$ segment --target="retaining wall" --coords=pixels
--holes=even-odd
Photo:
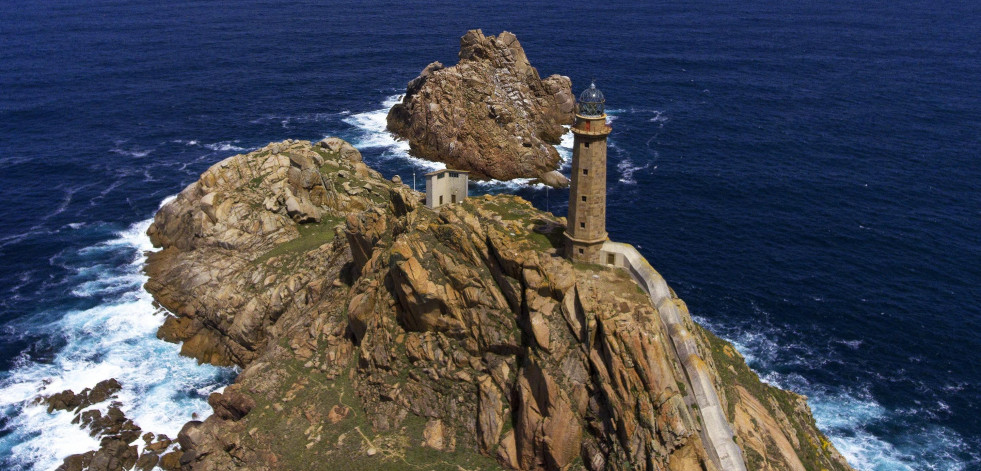
[[[663,278],[632,245],[608,241],[601,247],[598,263],[616,266],[627,270],[635,280],[650,297],[671,339],[677,355],[683,366],[702,420],[702,438],[711,457],[723,471],[746,471],[741,449],[733,441],[733,432],[726,418],[706,365],[700,354],[695,339],[684,325],[674,296]]]

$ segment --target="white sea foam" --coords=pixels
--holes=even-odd
[[[518,178],[505,181],[493,179],[482,181],[474,180],[469,183],[490,193],[502,191],[512,191],[529,188],[539,190],[543,190],[548,186],[539,182],[532,178]]]
[[[441,162],[434,162],[412,156],[409,153],[410,146],[407,140],[397,140],[387,129],[387,115],[392,106],[401,101],[402,95],[394,95],[386,98],[382,104],[382,108],[362,113],[352,114],[342,120],[355,127],[360,133],[350,142],[358,149],[382,148],[381,159],[395,159],[404,160],[426,171],[444,170],[447,166]]]
[[[48,220],[53,217],[64,212],[68,207],[72,201],[74,194],[78,192],[78,191],[91,185],[92,184],[75,187],[62,188],[60,184],[59,186],[65,193],[61,203],[51,212],[43,216],[41,220]]]
[[[663,127],[664,123],[668,122],[669,118],[662,113],[663,112],[657,110],[653,110],[654,116],[648,120],[652,122],[658,123],[659,127]]]
[[[569,130],[571,126],[563,126],[566,128],[566,132],[562,135],[560,143],[554,146],[560,155],[561,160],[560,171],[564,170],[568,170],[571,166],[574,141],[574,134]]]
[[[217,152],[225,152],[229,151],[240,152],[249,150],[250,148],[239,146],[240,140],[221,141],[213,143],[202,143],[198,140],[175,140],[171,142],[185,145],[191,147],[202,147]]]
[[[111,150],[109,151],[117,154],[131,157],[136,158],[141,158],[145,157],[151,153],[153,149],[140,149],[136,148],[124,149],[116,147],[118,148],[109,149]]]
[[[778,336],[764,328],[747,329],[735,331],[714,324],[708,319],[696,316],[695,321],[718,333],[727,332],[727,338],[754,369],[764,371],[760,377],[766,383],[803,394],[808,398],[816,423],[853,467],[859,470],[889,471],[936,470],[965,470],[968,466],[955,454],[960,453],[971,455],[976,462],[978,451],[972,451],[963,438],[951,429],[931,424],[923,425],[922,418],[932,412],[924,409],[906,410],[890,410],[880,404],[868,390],[869,385],[858,383],[856,387],[847,390],[830,388],[808,382],[803,376],[793,373],[779,373],[771,370],[772,364],[787,364],[786,350],[803,351],[800,358],[790,359],[789,364],[812,364],[820,357],[830,355],[825,352],[814,352],[803,344],[783,345],[776,340]],[[908,423],[907,431],[887,439],[873,432],[898,422]],[[861,341],[839,341],[850,348],[855,350],[861,346]],[[754,304],[752,308],[763,318],[767,315]],[[946,403],[935,406],[942,411]]]
[[[214,151],[219,151],[223,152],[228,151],[232,151],[239,152],[249,150],[246,148],[234,144],[240,142],[237,140],[235,141],[223,141],[215,143],[205,144],[203,145],[204,147]]]
[[[619,182],[630,185],[633,185],[637,183],[633,176],[637,171],[644,170],[650,167],[651,163],[649,162],[642,165],[636,165],[630,158],[625,158],[616,165],[621,175]]]
[[[204,397],[228,381],[231,370],[196,364],[195,360],[178,355],[179,347],[156,339],[155,332],[164,319],[163,313],[154,307],[152,297],[141,287],[146,280],[141,270],[145,259],[144,252],[153,249],[145,233],[151,221],[147,219],[120,233],[118,238],[81,251],[80,255],[93,258],[91,266],[82,270],[98,270],[102,274],[96,281],[84,284],[75,289],[75,295],[107,300],[101,304],[88,309],[66,312],[46,328],[50,335],[61,337],[66,343],[50,362],[36,362],[24,357],[14,369],[0,381],[0,409],[8,419],[5,429],[10,434],[0,439],[0,452],[6,453],[11,464],[24,469],[53,469],[67,456],[97,448],[98,440],[71,422],[73,415],[67,412],[47,413],[45,406],[32,404],[33,398],[70,389],[78,392],[105,379],[115,378],[124,386],[118,395],[122,411],[145,431],[168,434],[172,439],[193,414],[204,415],[211,412]],[[119,267],[108,267],[99,264],[106,253],[120,251],[133,254],[132,263]],[[104,403],[93,406],[104,411],[108,405]]]
[[[350,110],[345,110],[335,113],[307,113],[287,116],[273,115],[267,115],[256,119],[250,120],[251,124],[279,123],[283,129],[288,129],[292,127],[294,123],[316,123],[328,121],[335,116],[344,116],[350,114]]]
[[[139,159],[145,157],[154,151],[151,149],[143,148],[132,145],[126,145],[129,140],[114,140],[114,147],[110,149],[110,152],[125,156]]]

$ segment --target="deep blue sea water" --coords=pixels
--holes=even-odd
[[[570,75],[577,92],[595,78],[611,110],[608,228],[613,239],[633,243],[671,283],[699,321],[733,342],[767,381],[808,395],[819,424],[856,468],[864,470],[981,470],[981,122],[981,3],[967,1],[655,2],[427,2],[243,2],[50,0],[0,3],[0,430],[0,469],[47,469],[96,443],[62,416],[29,404],[35,395],[88,386],[112,376],[122,380],[124,410],[146,429],[173,434],[195,413],[207,413],[206,395],[227,383],[235,372],[196,364],[152,335],[163,318],[142,288],[142,251],[150,247],[143,233],[157,207],[221,158],[287,138],[317,139],[336,134],[356,144],[375,168],[407,180],[427,169],[384,131],[384,114],[411,79],[432,60],[455,64],[459,37],[471,28],[515,32],[540,73]],[[569,192],[500,183],[477,185],[476,192],[514,191],[542,207],[564,215]]]

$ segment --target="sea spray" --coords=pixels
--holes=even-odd
[[[0,380],[0,409],[7,418],[0,441],[1,463],[5,469],[53,469],[68,455],[97,449],[100,442],[72,422],[74,413],[62,411],[47,412],[45,405],[33,403],[36,397],[49,395],[68,389],[78,392],[106,379],[116,378],[124,387],[116,396],[124,413],[145,431],[165,434],[174,439],[184,423],[196,415],[202,417],[211,413],[206,397],[230,382],[234,373],[232,369],[197,364],[195,360],[178,355],[179,346],[159,340],[154,334],[167,314],[154,306],[152,296],[142,288],[146,278],[142,271],[146,251],[153,249],[145,232],[152,220],[146,220],[133,225],[113,239],[78,251],[88,263],[77,270],[78,284],[72,292],[73,296],[105,300],[92,308],[65,312],[41,329],[49,335],[62,338],[64,346],[48,361],[23,360]],[[106,256],[126,254],[131,262],[116,266],[104,264]],[[90,406],[105,412],[110,401]],[[82,281],[92,276],[92,270],[100,271],[94,279]]]
[[[358,149],[382,148],[382,152],[380,156],[384,159],[399,159],[409,161],[415,166],[428,171],[440,170],[446,168],[445,163],[429,161],[409,155],[410,146],[407,140],[397,140],[387,129],[387,114],[391,107],[401,101],[402,95],[394,95],[386,98],[382,104],[382,108],[362,113],[353,114],[343,119],[344,122],[354,127],[359,131],[357,136],[350,141]]]
[[[693,316],[694,320],[732,343],[764,383],[806,396],[818,426],[853,467],[859,470],[891,471],[936,470],[967,470],[966,466],[955,454],[970,452],[968,444],[955,432],[944,427],[918,423],[916,416],[923,411],[912,411],[908,421],[904,420],[902,411],[889,410],[878,402],[861,382],[852,387],[832,389],[809,381],[797,373],[775,371],[781,365],[834,360],[833,351],[817,351],[814,346],[800,343],[789,345],[779,339],[784,329],[766,325],[758,325],[745,329],[719,323],[701,316]],[[885,438],[880,430],[898,422],[906,422],[906,432]],[[760,307],[753,305],[752,309],[757,312]]]

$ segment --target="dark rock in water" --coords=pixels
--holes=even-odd
[[[92,388],[87,388],[77,394],[69,389],[40,399],[48,405],[48,412],[50,413],[56,410],[73,410],[77,411],[102,402],[114,396],[122,387],[116,379],[112,378],[99,382]]]
[[[157,453],[160,453],[167,449],[172,444],[172,440],[167,437],[167,436],[159,433],[156,437],[156,441],[147,444],[146,449],[147,450]]]
[[[122,388],[122,387],[116,379],[112,378],[101,382],[100,382],[88,392],[87,403],[92,404],[103,402],[112,396]]]
[[[48,404],[47,412],[51,413],[55,410],[71,410],[80,406],[84,398],[70,390],[66,390],[52,395],[43,400]]]
[[[438,62],[430,63],[418,77],[409,82],[404,99],[390,110],[387,118],[388,130],[408,140],[413,154],[426,159],[445,162],[451,168],[469,170],[474,178],[508,180],[521,177],[537,178],[559,166],[559,156],[552,144],[557,144],[565,130],[562,125],[573,122],[575,101],[569,77],[553,75],[543,80],[529,62],[521,45],[512,33],[504,32],[497,36],[484,36],[480,30],[472,30],[462,37],[458,64],[447,68]]]
[[[150,471],[156,467],[159,460],[159,456],[152,452],[145,452],[140,456],[135,465],[135,469],[142,471]]]
[[[179,451],[172,451],[161,456],[157,466],[166,471],[181,471],[180,458],[182,453]]]
[[[57,469],[57,471],[81,471],[87,469],[92,460],[93,456],[95,455],[95,451],[90,451],[85,453],[72,455],[65,459],[63,463]]]
[[[94,454],[91,461],[86,469],[93,471],[118,471],[131,469],[136,463],[138,459],[137,447],[134,445],[128,445],[124,440],[109,440],[100,447]]]
[[[131,444],[141,437],[142,430],[122,412],[120,402],[112,402],[104,414],[98,409],[81,410],[110,399],[123,387],[115,378],[100,382],[92,388],[88,388],[77,394],[69,390],[41,399],[49,405],[49,412],[56,410],[75,410],[75,416],[72,422],[88,430],[91,436],[101,438],[99,449],[67,457],[58,469],[68,471],[94,470],[103,471],[131,469],[136,465],[139,458],[137,445]],[[144,437],[147,447],[159,451],[169,446],[170,442],[164,435],[161,441],[151,445],[153,434],[148,432]],[[141,462],[150,469],[157,463],[149,456]]]

